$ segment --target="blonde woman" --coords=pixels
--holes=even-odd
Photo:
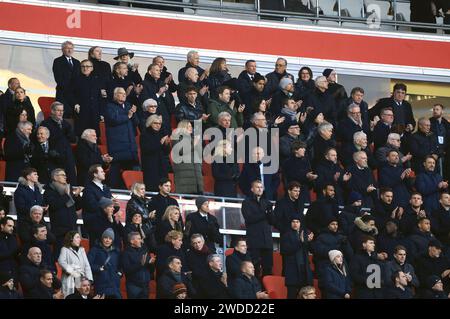
[[[172,153],[173,168],[176,190],[177,193],[193,194],[203,194],[202,156],[202,154],[196,153],[196,145],[201,152],[201,139],[192,135],[193,131],[193,127],[189,121],[185,120],[179,122],[176,131],[171,135],[174,142]]]
[[[183,244],[183,233],[179,231],[173,230],[166,234],[165,239],[165,243],[159,246],[157,252],[156,269],[158,277],[164,273],[167,268],[167,259],[171,256],[175,256],[179,258],[181,262],[182,266],[182,272],[185,272],[189,270],[188,264],[187,264],[185,252],[182,248]]]
[[[227,140],[220,140],[215,148],[214,157],[214,161],[212,164],[212,173],[215,181],[214,186],[214,192],[215,196],[233,197],[237,197],[237,192],[236,188],[238,179],[240,174],[239,166],[236,162],[232,156],[233,150],[231,143]]]
[[[63,271],[62,278],[62,289],[64,296],[67,296],[74,293],[76,288],[80,288],[80,278],[85,277],[92,281],[93,277],[90,265],[85,251],[83,247],[81,247],[81,237],[79,233],[75,231],[69,231],[65,236],[64,241],[64,245],[61,249],[60,255],[58,259],[58,262]]]
[[[171,205],[166,208],[164,215],[162,217],[161,222],[157,224],[156,229],[156,239],[159,246],[164,243],[167,234],[171,231],[175,230],[181,232],[184,230],[184,226],[179,207]]]

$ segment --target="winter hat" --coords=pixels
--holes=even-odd
[[[199,211],[200,209],[204,203],[208,201],[209,200],[205,197],[201,196],[197,198],[196,197],[195,203],[198,209]]]
[[[328,68],[327,68],[322,72],[323,76],[326,76],[324,77],[328,78],[334,69]]]
[[[187,291],[187,289],[184,283],[177,283],[173,285],[172,292],[175,296],[177,296],[183,293],[186,293]]]
[[[120,48],[119,48],[117,52],[117,56],[113,58],[116,60],[118,60],[121,56],[125,55],[129,55],[131,60],[134,56],[134,53],[132,52],[130,52],[124,47]]]
[[[337,250],[330,250],[328,253],[328,254],[330,261],[331,262],[333,263],[335,258],[339,255],[343,255],[341,251]]]
[[[428,277],[427,276],[426,283],[426,287],[430,289],[432,289],[437,282],[441,280],[440,276],[432,275]]]
[[[281,79],[279,83],[279,87],[282,89],[286,89],[284,88],[289,84],[293,84],[293,83],[292,79],[288,77],[285,77]]]
[[[101,238],[103,239],[103,238],[107,237],[111,238],[114,242],[115,237],[114,232],[112,228],[107,228],[102,234]]]
[[[10,280],[14,278],[11,271],[3,271],[1,272],[0,273],[0,286],[1,286]]]
[[[351,204],[355,203],[355,202],[363,199],[362,195],[358,192],[352,191],[349,196],[348,201]]]
[[[99,201],[98,203],[101,208],[103,209],[109,206],[114,205],[113,201],[111,199],[104,197],[102,197]]]
[[[291,214],[290,218],[290,222],[291,222],[295,220],[297,220],[301,222],[302,220],[302,218],[300,214],[298,213],[295,213]]]

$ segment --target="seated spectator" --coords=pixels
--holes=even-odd
[[[149,283],[151,278],[151,274],[154,270],[154,266],[155,258],[149,255],[147,249],[142,246],[142,239],[140,234],[136,232],[128,233],[128,244],[123,252],[121,256],[121,263],[126,280],[127,299],[149,299]]]
[[[80,137],[86,129],[91,129],[95,130],[96,134],[100,136],[100,130],[99,125],[101,112],[100,108],[103,103],[102,98],[102,81],[92,73],[94,70],[92,62],[86,59],[81,62],[81,73],[78,77],[74,79],[73,89],[74,93],[74,124],[75,134]]]
[[[120,174],[120,170],[135,169],[138,165],[137,145],[135,140],[136,130],[138,124],[138,120],[135,114],[136,110],[136,106],[130,106],[126,100],[126,93],[124,89],[117,87],[114,91],[114,101],[107,104],[105,115],[105,121],[108,151],[113,159],[111,163],[109,176],[111,188],[123,188],[123,183]]]
[[[95,130],[91,129],[87,129],[82,132],[81,137],[78,142],[76,151],[77,167],[77,171],[78,185],[85,185],[88,181],[88,172],[89,168],[93,165],[101,165],[105,169],[107,168],[113,159],[108,153],[102,155],[97,143],[97,134]]]
[[[335,190],[333,185],[326,184],[322,190],[323,196],[319,199],[310,205],[304,219],[305,225],[307,229],[311,230],[314,234],[319,234],[321,230],[328,226],[328,221],[332,218],[337,218],[339,213],[339,207],[337,201],[335,197]]]
[[[61,285],[57,279],[52,273],[53,272],[44,269],[40,271],[38,284],[33,288],[29,294],[28,299],[64,299],[64,294],[61,289]]]
[[[77,180],[76,177],[75,162],[70,143],[77,143],[77,138],[73,131],[71,124],[67,120],[63,119],[64,109],[64,105],[57,101],[51,104],[51,113],[50,117],[41,122],[41,126],[47,127],[50,133],[49,138],[49,143],[52,145],[58,145],[59,151],[63,150],[66,155],[64,168],[67,174],[67,178],[70,183],[75,184]]]
[[[17,187],[14,192],[14,204],[16,209],[18,220],[19,227],[21,226],[20,223],[24,220],[29,220],[30,215],[30,208],[35,205],[44,206],[44,202],[42,193],[42,186],[39,182],[39,177],[36,169],[32,168],[27,168],[22,171],[22,175],[19,178]]]
[[[352,291],[352,284],[351,275],[348,271],[342,252],[338,250],[330,250],[328,253],[329,259],[329,263],[324,266],[323,273],[323,287],[322,292],[326,299],[350,299],[350,295]]]
[[[325,265],[327,265],[329,261],[334,262],[329,259],[329,255],[330,251],[336,250],[340,251],[340,255],[341,254],[345,261],[350,261],[353,256],[353,250],[347,238],[347,236],[343,235],[339,232],[338,222],[336,218],[330,218],[327,229],[322,231],[315,239],[316,240],[312,243],[312,247],[314,259],[314,264],[320,277],[325,276],[324,269]]]
[[[251,257],[247,251],[247,246],[245,238],[239,238],[235,240],[233,247],[234,249],[232,254],[226,256],[226,267],[228,276],[230,279],[232,281],[239,276],[241,272],[240,270],[240,266],[243,261],[251,261]]]
[[[104,231],[98,244],[89,249],[88,260],[92,271],[95,284],[95,290],[96,294],[121,299],[120,286],[121,269],[120,262],[120,250],[113,245],[115,235],[112,229],[109,228]],[[83,289],[84,284],[82,280],[80,289]]]
[[[269,299],[269,296],[267,292],[262,290],[261,285],[258,280],[255,276],[255,269],[251,261],[242,261],[240,269],[242,274],[239,276],[230,283],[231,288],[231,292],[234,298],[241,299]]]
[[[348,188],[352,191],[357,192],[363,196],[363,206],[365,207],[372,208],[376,199],[376,184],[373,177],[372,172],[368,167],[368,159],[367,154],[363,151],[359,151],[353,154],[353,159],[354,163],[348,167],[348,171],[351,175],[351,178],[348,183]]]
[[[391,151],[397,151],[401,162],[400,163],[403,167],[408,168],[410,167],[410,161],[412,156],[409,152],[405,157],[400,150],[401,148],[401,139],[399,133],[389,133],[386,144],[383,146],[377,149],[375,156],[379,167],[384,166],[387,162],[387,154]]]
[[[151,222],[147,221],[145,222],[141,211],[135,210],[127,214],[127,223],[123,231],[124,245],[128,243],[124,241],[126,240],[129,233],[136,232],[140,234],[143,241],[143,246],[149,251],[155,253],[157,248],[157,245],[155,237],[155,229]]]
[[[371,267],[378,266],[378,268],[381,272],[380,275],[383,275],[380,265],[380,256],[375,253],[375,238],[368,236],[366,236],[361,238],[359,245],[355,250],[357,252],[351,261],[349,270],[352,278],[355,291],[354,299],[379,299],[383,298],[382,285],[374,287],[369,287],[368,283],[371,279],[368,277],[373,273],[366,271]]]
[[[300,198],[301,188],[298,182],[293,181],[289,183],[287,192],[286,196],[282,199],[278,200],[275,205],[274,212],[275,226],[280,232],[282,234],[291,229],[291,223],[292,217],[297,217],[301,220],[303,219],[304,203]]]
[[[390,280],[393,284],[393,287],[391,287],[387,288],[386,297],[386,299],[413,299],[413,295],[411,290],[406,288],[408,288],[408,283],[407,276],[403,271],[399,270],[393,272]]]
[[[218,126],[218,115],[222,112],[228,112],[231,116],[231,128],[243,127],[244,121],[243,113],[246,105],[234,105],[236,104],[235,100],[230,102],[231,94],[230,88],[225,86],[220,86],[217,89],[218,98],[214,99],[210,99],[208,107],[208,114],[210,115],[209,119],[211,126]]]
[[[399,245],[395,247],[395,251],[393,255],[393,260],[388,261],[385,265],[385,281],[387,287],[392,287],[394,284],[391,279],[395,272],[402,271],[406,277],[407,285],[405,289],[410,291],[410,294],[413,295],[413,289],[419,288],[419,282],[415,272],[414,268],[411,264],[406,262],[407,255],[407,251],[405,247]]]
[[[183,232],[184,228],[183,219],[182,221],[180,210],[178,206],[170,205],[166,209],[161,219],[161,222],[156,225],[156,240],[159,246],[160,245],[164,244],[166,236],[170,231],[174,231]]]
[[[306,152],[306,145],[304,142],[296,141],[291,144],[291,154],[289,158],[283,163],[282,168],[282,173],[284,181],[286,186],[295,181],[299,183],[301,188],[300,200],[306,203],[310,203],[310,189],[313,182],[317,179],[318,175],[313,173],[311,166],[310,160]]]
[[[433,223],[433,228],[436,235],[443,244],[450,247],[450,194],[444,192],[440,194],[439,204],[439,208],[432,213]]]
[[[67,296],[75,292],[75,288],[79,288],[81,283],[80,281],[81,277],[86,277],[90,280],[93,280],[93,277],[90,265],[85,251],[81,244],[81,237],[79,233],[75,231],[68,231],[64,238],[64,245],[61,249],[61,252],[58,259],[58,262],[63,271],[62,278],[61,277],[63,295]]]
[[[316,291],[314,287],[309,285],[301,288],[297,296],[297,299],[316,299],[317,297]]]
[[[198,145],[202,143],[199,135],[194,135],[193,134],[193,127],[189,121],[184,120],[179,122],[177,128],[170,138],[173,140],[172,157],[173,162],[172,166],[174,174],[176,189],[178,193],[195,194],[203,194],[203,180],[201,158],[201,154],[198,153]]]
[[[413,246],[410,240],[402,234],[399,230],[398,224],[398,220],[388,220],[384,225],[379,227],[380,229],[380,233],[377,239],[377,246],[378,251],[384,252],[388,255],[388,260],[392,260],[395,252],[395,247],[400,245],[406,247],[409,252],[409,260],[414,260],[415,251]]]
[[[30,136],[32,132],[33,127],[31,122],[19,122],[16,129],[8,134],[5,140],[4,147],[4,157],[6,161],[6,166],[5,177],[6,181],[16,182],[20,176],[23,170],[31,165],[31,160],[33,152],[33,145],[30,140]]]
[[[89,228],[90,233],[89,234],[90,243],[95,244],[101,242],[101,237],[103,233],[106,229],[111,229],[114,235],[113,240],[114,246],[121,250],[122,234],[124,228],[120,221],[117,211],[114,206],[114,202],[110,198],[101,197],[98,203],[100,207],[97,213],[93,216],[91,220],[91,224]]]
[[[342,169],[338,162],[338,157],[337,152],[335,148],[330,148],[326,151],[325,158],[317,164],[315,171],[317,175],[317,179],[315,181],[315,190],[319,197],[321,197],[321,191],[327,183],[333,185],[335,190],[335,196],[338,202],[338,204],[343,205],[344,203],[344,190],[347,186],[347,182],[351,179],[351,174],[347,172]]]
[[[68,148],[61,147],[62,144],[56,144],[49,142],[49,135],[50,133],[47,127],[41,125],[36,132],[36,140],[34,143],[33,151],[31,161],[31,166],[36,169],[40,177],[40,181],[44,184],[48,184],[50,180],[50,175],[51,171],[57,168],[66,166],[64,165],[68,156],[66,152],[67,152]]]
[[[342,156],[341,161],[344,165],[347,168],[353,164],[352,157],[353,159],[353,154],[359,151],[363,151],[367,155],[368,163],[369,168],[373,170],[377,167],[377,163],[369,147],[368,142],[367,136],[363,131],[359,131],[353,134],[353,144],[344,144],[342,151]]]
[[[152,197],[150,202],[148,206],[148,209],[150,212],[154,210],[155,212],[155,225],[158,225],[161,221],[164,214],[168,206],[174,206],[178,207],[178,201],[170,196],[171,189],[172,183],[168,178],[162,178],[159,182],[158,186],[159,190],[158,194]]]
[[[442,281],[439,275],[432,275],[428,277],[424,286],[425,289],[423,290],[421,298],[425,299],[449,299],[449,297],[445,291],[444,290]]]
[[[424,168],[422,165],[425,161],[428,156],[432,156],[436,161],[440,155],[436,137],[431,130],[430,120],[426,118],[420,118],[418,121],[418,131],[411,135],[408,143],[412,156],[412,166],[413,170],[417,173],[423,172]]]
[[[431,240],[428,245],[428,250],[423,254],[416,260],[416,271],[420,282],[427,283],[428,278],[433,275],[437,276],[441,278],[444,285],[444,290],[447,291],[446,289],[448,286],[450,270],[450,262],[446,256],[442,252],[442,244],[437,240]]]
[[[209,200],[204,197],[198,197],[194,200],[198,210],[199,211],[191,213],[186,216],[185,226],[185,230],[184,232],[187,238],[191,238],[193,234],[201,234],[205,240],[205,244],[209,247],[211,251],[215,252],[215,244],[221,243],[222,237],[219,231],[219,225],[216,217],[211,214],[209,206]]]
[[[391,132],[394,120],[394,115],[393,111],[391,107],[387,107],[380,110],[380,120],[376,124],[373,131],[374,148],[375,152],[381,147],[385,145],[388,137]]]
[[[98,294],[98,287],[96,282],[96,289],[97,295],[93,297],[91,295],[91,283],[89,279],[85,277],[84,277],[80,279],[80,287],[72,294],[68,295],[65,299],[85,299],[83,300],[92,299],[105,299],[105,294]]]
[[[353,104],[348,105],[347,110],[347,117],[339,122],[338,127],[338,132],[339,138],[344,145],[351,145],[354,141],[354,135],[356,132],[363,131],[367,137],[371,136],[370,128],[367,123],[363,122],[360,105],[351,103]]]
[[[259,179],[252,182],[251,190],[252,196],[245,199],[242,203],[241,211],[244,218],[248,245],[250,254],[258,273],[261,267],[263,276],[272,274],[273,258],[273,243],[271,225],[274,225],[274,218],[272,210],[272,205],[268,200],[263,197],[264,187],[263,183]]]
[[[439,208],[439,193],[448,190],[449,185],[448,181],[444,181],[441,175],[435,170],[436,166],[436,159],[432,156],[427,156],[423,162],[424,170],[417,175],[415,182],[415,186],[418,192],[422,193],[423,199],[423,206],[427,212],[431,212]]]
[[[237,184],[240,174],[239,164],[234,161],[234,155],[233,148],[230,142],[224,139],[218,142],[218,143],[214,150],[214,160],[211,165],[212,169],[212,174],[214,178],[214,196],[233,197],[237,197]]]
[[[146,130],[141,133],[139,140],[141,151],[141,160],[144,177],[144,182],[149,191],[157,191],[158,183],[160,179],[168,176],[168,171],[169,161],[168,156],[170,149],[170,137],[161,129],[162,123],[162,117],[157,115],[151,115],[146,122]]]
[[[23,110],[25,110],[27,115],[26,120],[32,123],[32,127],[36,127],[36,122],[34,108],[29,97],[26,94],[26,90],[19,86],[15,89],[14,94],[14,98],[12,103],[6,106],[4,110],[6,117],[6,125],[5,129],[8,134],[14,132],[17,127],[17,125],[20,121],[20,116]]]
[[[159,278],[157,286],[157,299],[191,299],[195,297],[197,292],[193,286],[189,277],[186,273],[182,272],[182,262],[178,257],[174,256],[170,256],[167,260],[167,270]],[[184,291],[186,294],[185,298],[178,297],[179,291],[174,290],[175,284],[180,288],[180,284],[184,285]],[[206,266],[206,260],[205,262],[205,268]]]
[[[283,274],[285,278],[285,284],[288,292],[287,299],[295,299],[301,287],[312,283],[312,273],[309,262],[308,255],[310,248],[310,242],[314,239],[314,234],[309,232],[304,228],[303,228],[299,217],[292,217],[291,222],[291,229],[282,235],[280,241],[280,251],[283,258]]]
[[[39,286],[41,270],[46,269],[44,264],[42,262],[42,253],[39,247],[30,247],[27,252],[26,258],[23,258],[23,262],[19,269],[19,278],[20,284],[24,294],[24,298],[31,298],[32,291]]]
[[[322,113],[325,120],[333,125],[336,125],[337,108],[336,103],[334,98],[328,89],[329,87],[329,83],[325,76],[320,76],[315,79],[315,89],[311,93],[303,104],[307,108],[305,109],[311,108],[315,114]]]
[[[14,233],[14,221],[11,217],[7,216],[0,220],[0,253],[2,257],[0,260],[0,271],[3,272],[11,273],[14,279],[17,279],[17,260],[19,249],[17,239]]]
[[[48,210],[51,223],[51,229],[56,238],[55,250],[54,250],[56,258],[59,254],[59,251],[63,244],[65,235],[68,232],[76,229],[77,216],[76,211],[81,208],[81,201],[80,194],[83,188],[79,187],[72,189],[69,183],[67,183],[65,170],[61,169],[56,169],[52,171],[51,176],[52,182],[45,186],[44,200],[48,205]]]
[[[158,279],[167,269],[167,261],[168,257],[173,256],[177,256],[181,260],[183,267],[182,271],[186,272],[190,269],[190,265],[188,265],[185,252],[182,247],[183,243],[183,232],[173,230],[167,233],[165,237],[165,243],[159,246],[157,250],[156,257],[156,274]]]
[[[192,281],[195,287],[199,287],[199,282],[204,276],[208,272],[209,266],[208,268],[207,257],[216,251],[211,249],[205,244],[205,238],[200,234],[194,234],[190,238],[190,247],[186,254],[186,259],[190,269],[192,270]]]
[[[424,210],[423,205],[422,195],[417,192],[413,192],[410,199],[409,204],[404,210],[404,212],[401,216],[399,224],[401,232],[406,235],[412,234],[417,227],[417,221],[422,218],[426,217],[430,220],[430,215],[428,211]]]
[[[32,236],[31,241],[23,245],[23,255],[25,255],[31,247],[37,247],[41,250],[42,258],[42,265],[48,270],[52,271],[56,277],[57,271],[55,264],[55,261],[52,250],[54,241],[54,236],[49,238],[47,234],[47,229],[46,225],[37,224],[33,226],[31,232]]]
[[[431,226],[430,219],[425,217],[417,219],[417,227],[413,230],[412,234],[407,238],[412,248],[411,251],[411,260],[414,260],[422,255],[428,249],[428,245],[431,241],[436,239],[434,235],[431,231]]]
[[[177,106],[175,116],[178,122],[183,121],[181,120],[186,120],[190,121],[193,126],[194,120],[201,120],[206,122],[209,116],[204,112],[202,104],[198,101],[197,96],[198,96],[197,89],[193,86],[188,86],[185,91],[185,101],[180,102]]]
[[[395,150],[390,150],[387,155],[387,161],[386,165],[382,167],[379,171],[379,186],[383,188],[391,188],[393,192],[394,199],[393,204],[398,206],[405,207],[408,202],[410,197],[410,193],[408,189],[411,183],[410,182],[413,177],[411,169],[409,168],[404,169],[400,162],[399,152]]]
[[[12,300],[15,299],[23,299],[23,296],[16,289],[14,285],[14,280],[13,276],[11,272],[0,272],[0,298],[1,300],[8,299]]]
[[[355,226],[353,230],[348,239],[351,244],[354,251],[357,252],[360,250],[360,244],[363,238],[370,236],[374,238],[379,235],[378,229],[376,226],[374,218],[370,214],[366,214],[361,217],[357,217],[354,222]],[[386,256],[387,258],[387,253]]]
[[[227,278],[227,274],[222,271],[222,264],[221,255],[213,254],[208,257],[207,261],[209,267],[208,271],[204,276],[200,282],[199,291],[201,298],[210,299],[227,299],[231,298],[231,294],[228,287]]]

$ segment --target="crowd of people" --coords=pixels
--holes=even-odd
[[[337,82],[337,72],[329,67],[314,79],[311,68],[304,66],[298,72],[298,79],[288,72],[286,58],[277,58],[274,71],[264,76],[257,72],[257,62],[249,59],[237,79],[229,73],[226,58],[216,58],[208,69],[201,68],[199,52],[189,51],[186,66],[178,71],[178,85],[161,56],[155,57],[142,78],[138,64],[132,63],[133,53],[120,47],[113,66],[102,60],[102,49],[96,45],[80,63],[74,56],[74,45],[67,41],[62,44],[62,55],[53,61],[53,72],[56,83],[56,98],[48,118],[39,119],[18,78],[11,78],[5,93],[0,96],[0,128],[5,138],[3,156],[6,163],[6,181],[19,182],[13,198],[18,222],[7,216],[9,207],[0,210],[0,298],[81,299],[123,298],[120,283],[125,277],[127,298],[148,298],[150,280],[157,282],[156,298],[215,298],[266,299],[270,296],[261,285],[262,277],[273,274],[274,229],[280,232],[280,252],[288,298],[311,298],[317,295],[312,283],[316,280],[322,297],[332,299],[365,298],[448,298],[450,291],[450,261],[447,257],[450,240],[450,196],[448,192],[450,127],[441,104],[434,105],[430,117],[415,118],[411,104],[406,100],[407,86],[401,83],[394,84],[392,96],[380,98],[370,109],[364,98],[365,89],[356,87],[349,90]],[[218,221],[209,207],[209,200],[205,197],[201,156],[196,151],[207,143],[194,134],[207,132],[206,128],[217,128],[223,135],[213,149],[211,166],[215,196],[245,197],[241,209],[247,237],[232,239],[233,253],[223,260],[217,249],[223,244]],[[134,182],[124,217],[110,189],[125,188],[121,175],[123,170],[143,170],[143,182]],[[195,201],[198,211],[183,217],[177,201],[169,195],[173,185],[178,193],[201,195]],[[237,151],[248,139],[241,129],[256,132],[257,142],[241,155]],[[104,123],[107,145],[97,144]],[[274,158],[279,158],[279,170],[269,171]],[[89,238],[89,252],[81,245],[82,237]],[[81,233],[76,225],[79,217],[83,218]],[[154,197],[146,198],[146,191],[158,192]],[[174,173],[174,185],[167,176]],[[188,160],[175,161],[175,155]]]

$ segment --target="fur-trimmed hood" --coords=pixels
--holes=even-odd
[[[369,226],[362,221],[361,217],[357,217],[354,222],[355,226],[359,228],[362,231],[369,234],[374,236],[378,235],[378,230],[376,226],[370,227],[372,226]]]
[[[19,177],[18,182],[19,184],[24,186],[28,186],[27,180],[23,177]],[[42,194],[43,186],[43,185],[39,183],[36,183],[35,185],[39,190]]]

